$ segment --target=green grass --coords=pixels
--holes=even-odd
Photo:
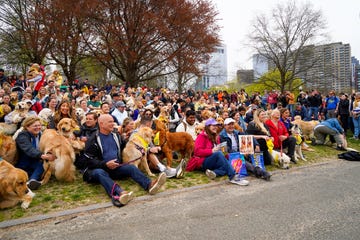
[[[76,181],[72,183],[65,183],[56,181],[54,177],[45,185],[35,191],[36,195],[33,200],[28,209],[24,210],[18,205],[12,208],[0,210],[0,221],[20,218],[49,213],[63,210],[76,208],[81,206],[99,203],[109,202],[110,200],[106,194],[104,189],[99,185],[88,184],[82,181],[82,177],[78,172]],[[329,146],[310,146],[316,151],[303,151],[308,162],[300,161],[297,165],[291,164],[292,169],[298,167],[331,160],[338,160],[337,156],[340,152],[333,147]],[[175,189],[186,188],[202,184],[207,184],[211,182],[202,172],[197,171],[193,172],[186,172],[184,179],[168,179],[165,185],[166,190]],[[148,194],[137,184],[132,179],[126,180],[117,181],[124,190],[133,191],[136,197]],[[348,138],[349,147],[360,150],[360,142]],[[268,171],[280,170],[275,166],[267,166]],[[215,181],[223,181],[226,177],[216,178]]]

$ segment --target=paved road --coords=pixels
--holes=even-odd
[[[327,164],[286,171],[281,171],[274,175],[271,182],[252,179],[249,187],[242,187],[223,183],[177,192],[166,191],[153,197],[144,198],[135,200],[125,207],[120,209],[114,207],[104,208],[94,211],[0,230],[0,239],[138,239],[261,239],[327,239],[360,239],[360,189],[359,184],[360,162],[347,162],[339,160]]]

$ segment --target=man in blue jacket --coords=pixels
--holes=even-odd
[[[346,151],[345,147],[344,149],[345,141],[344,130],[341,126],[337,118],[330,118],[324,121],[323,121],[316,126],[314,128],[314,133],[316,140],[312,143],[315,145],[323,145],[325,142],[326,136],[329,135],[335,139],[337,146],[336,150]]]
[[[235,152],[239,152],[239,135],[245,135],[245,134],[236,130],[235,129],[235,120],[231,118],[226,118],[224,122],[224,129],[220,132],[219,137],[220,135],[220,142],[226,142],[227,144],[227,152],[230,153]],[[248,161],[246,161],[246,167],[247,171],[254,173],[256,177],[261,177],[268,181],[269,181],[271,176],[268,172],[264,171],[259,167],[255,167],[253,164]],[[258,143],[254,137],[253,139],[254,141],[255,151],[257,152],[261,151]]]

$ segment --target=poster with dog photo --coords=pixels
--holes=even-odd
[[[253,136],[251,135],[239,135],[239,145],[240,153],[243,154],[254,154]]]

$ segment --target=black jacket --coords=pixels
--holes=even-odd
[[[16,145],[19,158],[16,166],[23,169],[33,162],[36,162],[40,160],[42,154],[43,154],[40,150],[35,148],[32,143],[34,136],[30,133],[28,131],[24,130],[24,131],[20,132],[15,141],[16,141]]]
[[[107,171],[108,169],[106,165],[106,163],[103,159],[103,147],[102,147],[100,138],[98,132],[94,133],[91,137],[86,143],[84,152],[81,157],[81,161],[85,161],[83,163],[85,167],[86,168],[92,170],[90,169],[95,169],[99,168],[103,169]],[[118,159],[121,164],[122,160],[121,153],[125,146],[125,142],[123,141],[118,133],[112,133],[114,132],[110,133],[112,134],[114,138],[117,145],[118,151]]]

